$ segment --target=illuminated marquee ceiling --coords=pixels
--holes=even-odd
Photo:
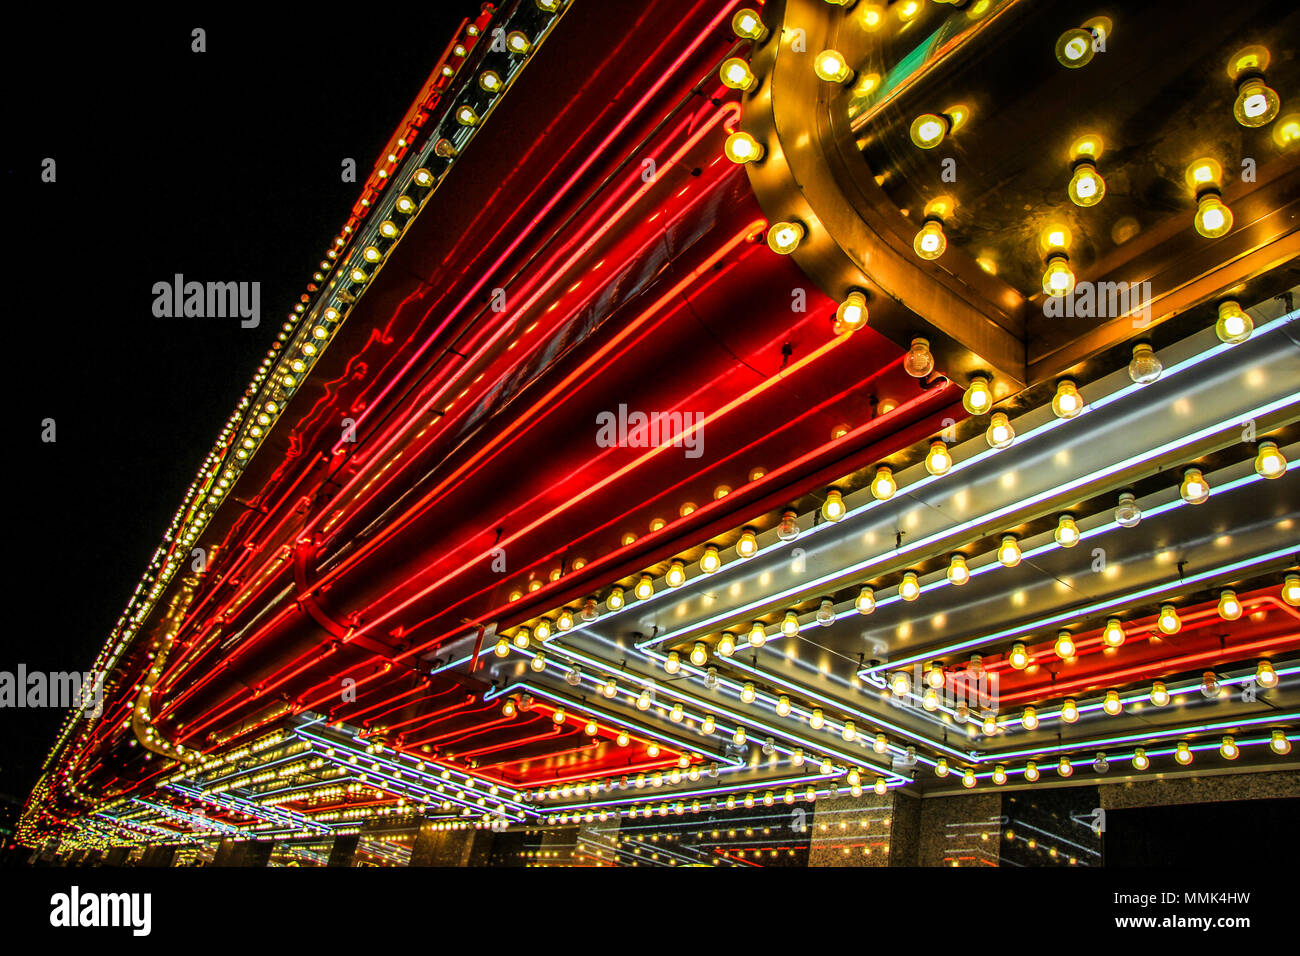
[[[736,3],[675,1],[676,15],[519,0],[464,26],[434,71],[221,439],[98,664],[110,672],[103,718],[69,721],[23,819],[26,835],[72,825],[90,842],[347,832],[372,817],[421,811],[460,826],[521,824],[739,800],[810,799],[848,787],[926,791],[1202,767],[1283,766],[1300,712],[1294,478],[1284,467],[1300,453],[1300,369],[1293,299],[1297,171],[1286,91],[1294,88],[1294,13],[1244,3],[1222,31],[1158,30],[1151,13],[1108,11],[1107,49],[1073,66],[1077,4],[773,2],[748,19]],[[1151,318],[1047,319],[1041,286],[1055,262],[1074,282],[1150,282]],[[698,415],[699,458],[680,448],[603,447],[594,441],[599,414],[621,407]],[[1236,80],[1282,90],[1279,114],[1258,126],[1236,121],[1227,64],[1253,44],[1271,51]],[[1199,198],[1182,173],[1209,157],[1235,225],[1220,238],[1193,227]],[[1095,206],[1071,203],[1069,145],[1090,133],[1106,143],[1092,165],[1107,185]],[[1155,346],[1160,375],[1133,359],[1137,342]],[[921,239],[938,224],[946,243],[936,258]],[[1241,181],[1239,154],[1257,158],[1255,183]],[[1070,239],[1047,249],[1038,240],[1063,225]],[[194,545],[207,549],[206,570],[189,573]]]

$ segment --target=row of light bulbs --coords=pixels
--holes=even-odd
[[[1279,757],[1290,754],[1292,743],[1283,730],[1276,729],[1271,732],[1268,746],[1271,752]],[[1172,756],[1180,766],[1190,765],[1194,759],[1193,747],[1187,740],[1176,743]],[[1241,748],[1232,735],[1226,735],[1221,740],[1218,750],[1223,759],[1234,760],[1241,754]],[[1150,769],[1151,759],[1145,748],[1137,747],[1130,758],[1133,768],[1140,771]],[[1035,782],[1041,778],[1041,770],[1038,761],[1029,760],[1022,771],[1026,781]],[[1074,772],[1074,764],[1069,756],[1062,755],[1057,762],[1057,772],[1060,777],[1071,777]],[[998,786],[1008,783],[1009,773],[1006,764],[996,764],[990,779]],[[1109,769],[1109,756],[1104,752],[1098,752],[1092,764],[1093,771],[1105,774]],[[962,771],[961,782],[966,789],[976,787],[978,780],[974,768],[968,767]],[[947,760],[941,757],[936,763],[935,775],[941,778],[947,777],[952,771]]]

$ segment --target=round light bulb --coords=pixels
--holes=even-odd
[[[1030,662],[1030,658],[1025,644],[1017,642],[1012,645],[1010,653],[1008,655],[1008,663],[1013,669],[1022,670],[1026,668]]]
[[[793,637],[800,633],[800,625],[797,613],[792,610],[788,610],[784,616],[781,625],[781,630],[784,635],[788,637]]]
[[[680,654],[676,651],[670,651],[666,656],[663,667],[666,673],[673,675],[680,673]]]
[[[842,493],[834,488],[827,492],[826,500],[822,503],[821,512],[824,519],[831,521],[840,521],[847,513],[847,509],[843,501]]]
[[[1280,477],[1287,471],[1287,461],[1278,448],[1277,443],[1270,441],[1264,441],[1259,444],[1254,463],[1255,471],[1264,478],[1271,479]]]
[[[1060,716],[1062,721],[1069,723],[1073,723],[1077,721],[1079,716],[1077,705],[1073,699],[1066,698],[1063,702]]]
[[[1206,238],[1217,238],[1229,233],[1233,223],[1233,215],[1231,210],[1218,195],[1212,192],[1208,192],[1197,199],[1197,209],[1194,219],[1195,230]]]
[[[737,554],[742,558],[749,558],[756,554],[758,550],[758,543],[756,533],[751,529],[746,528],[738,541],[736,546]]]
[[[1234,621],[1240,618],[1242,614],[1242,606],[1234,591],[1230,589],[1225,589],[1221,592],[1217,610],[1220,617],[1228,621]]]
[[[1104,180],[1092,162],[1082,161],[1077,163],[1067,188],[1068,196],[1074,204],[1083,207],[1089,207],[1097,204],[1104,197],[1106,188]]]
[[[1185,471],[1183,480],[1180,487],[1180,496],[1187,502],[1194,505],[1204,503],[1210,497],[1210,488],[1201,471],[1195,468],[1190,468]]]
[[[1058,383],[1057,389],[1051,404],[1053,412],[1058,418],[1067,419],[1074,418],[1082,412],[1084,406],[1083,401],[1075,383],[1067,379]]]
[[[909,376],[916,378],[926,378],[934,369],[934,359],[929,347],[929,341],[922,337],[914,337],[911,342],[910,348],[904,357],[904,369]]]
[[[1166,706],[1169,702],[1171,698],[1169,693],[1165,685],[1162,681],[1153,681],[1150,697],[1151,702],[1154,706],[1161,707]]]
[[[1182,624],[1176,609],[1173,605],[1167,604],[1162,606],[1157,623],[1159,630],[1166,635],[1171,635],[1177,633],[1181,630]]]
[[[963,395],[963,405],[968,412],[973,415],[983,414],[991,408],[993,400],[988,378],[982,375],[976,375],[971,378],[968,388]]]
[[[720,69],[720,77],[724,85],[731,89],[747,92],[757,88],[758,80],[752,72],[748,63],[744,59],[733,57],[725,60]]]
[[[1266,660],[1261,660],[1257,666],[1255,678],[1257,685],[1269,689],[1277,687],[1279,682],[1279,678],[1270,661]]]
[[[1150,764],[1149,758],[1147,757],[1144,748],[1136,748],[1132,760],[1132,766],[1138,770],[1145,770],[1149,768]]]
[[[720,553],[717,547],[712,545],[707,546],[700,560],[700,564],[701,570],[705,573],[715,573],[721,568],[722,564]]]
[[[1080,533],[1074,518],[1068,514],[1061,514],[1058,519],[1058,523],[1054,533],[1054,539],[1059,546],[1067,548],[1074,547],[1080,541]]]
[[[759,42],[766,38],[769,32],[756,11],[750,8],[740,8],[733,16],[731,23],[733,31],[739,38],[748,39]]]
[[[1073,770],[1069,757],[1063,756],[1059,759],[1058,766],[1058,774],[1062,777],[1068,777],[1072,775]]]
[[[897,484],[889,467],[881,466],[877,470],[871,485],[871,490],[874,497],[879,500],[888,500],[897,492]]]
[[[1001,449],[1007,447],[1014,441],[1015,432],[1009,421],[1008,416],[1002,412],[996,412],[991,417],[989,426],[986,432],[986,439],[990,447]]]
[[[705,644],[701,642],[696,642],[693,647],[690,656],[690,660],[693,665],[698,667],[704,666],[708,658],[707,648]]]
[[[1021,562],[1022,554],[1016,536],[1007,534],[1003,536],[997,554],[999,562],[1008,568],[1017,566]]]
[[[1285,755],[1290,753],[1291,749],[1291,743],[1283,730],[1272,730],[1269,747],[1275,755]]]
[[[951,559],[947,572],[947,578],[950,583],[956,586],[960,586],[966,584],[970,579],[970,574],[965,557],[960,554],[954,554]]]
[[[1035,761],[1028,761],[1025,769],[1024,776],[1027,781],[1031,782],[1035,782],[1040,778],[1041,774]]]
[[[868,586],[864,586],[855,600],[855,606],[858,612],[862,614],[869,614],[874,610],[876,605],[873,588]]]
[[[835,50],[826,50],[818,54],[814,61],[814,72],[821,79],[828,82],[841,83],[848,83],[854,75],[854,71],[849,67],[843,55]]]
[[[868,318],[868,311],[865,295],[858,291],[851,291],[838,306],[836,311],[835,326],[835,332],[854,331],[866,326]]]
[[[943,441],[933,441],[925,460],[926,469],[933,475],[939,476],[947,473],[954,463],[946,445]]]
[[[1182,765],[1187,765],[1191,763],[1193,759],[1193,755],[1188,743],[1184,742],[1179,742],[1176,747],[1175,758],[1178,763]]]
[[[805,236],[805,228],[801,223],[792,221],[779,221],[771,224],[767,233],[767,240],[769,248],[778,254],[787,255],[794,251]]]
[[[947,242],[942,222],[936,219],[930,219],[925,222],[914,238],[914,249],[918,256],[927,260],[934,260],[940,257],[946,250]]]
[[[634,596],[640,600],[645,600],[653,596],[654,591],[653,580],[649,574],[643,574],[638,581],[633,590]]]
[[[764,147],[749,133],[742,131],[737,131],[730,134],[724,143],[724,152],[728,159],[734,163],[741,164],[756,162],[762,158],[765,152]]]
[[[753,647],[761,647],[766,643],[767,637],[764,625],[760,622],[753,622],[747,636],[749,645]]]
[[[930,149],[939,145],[943,140],[951,127],[949,119],[944,115],[926,113],[916,117],[910,128],[910,136],[915,145],[924,149]]]
[[[1103,631],[1102,636],[1104,644],[1108,647],[1116,648],[1122,645],[1125,640],[1125,633],[1121,621],[1117,618],[1110,618],[1107,623]]]
[[[1057,638],[1054,647],[1055,653],[1063,660],[1072,658],[1075,656],[1077,648],[1071,634],[1068,630],[1059,630]]]
[[[1036,729],[1039,725],[1039,720],[1036,713],[1036,709],[1031,706],[1027,706],[1022,713],[1021,722],[1024,729],[1031,731]]]
[[[1123,708],[1123,703],[1117,691],[1113,690],[1109,690],[1106,694],[1103,703],[1103,709],[1105,713],[1111,716],[1116,716],[1122,712]]]
[[[1281,592],[1282,600],[1290,606],[1300,607],[1300,574],[1288,574],[1285,577]]]
[[[921,588],[916,572],[912,571],[908,571],[904,573],[902,581],[899,586],[899,593],[903,600],[908,601],[913,601],[917,600],[921,592]]]
[[[1248,128],[1256,128],[1264,126],[1276,118],[1280,109],[1280,99],[1277,93],[1266,85],[1262,79],[1253,77],[1241,83],[1233,107],[1233,115],[1238,123]]]
[[[1141,511],[1136,502],[1135,496],[1131,493],[1125,492],[1120,495],[1115,513],[1116,523],[1125,528],[1131,528],[1137,526],[1140,522],[1142,515]]]
[[[1076,276],[1070,268],[1066,257],[1062,255],[1056,255],[1049,258],[1043,275],[1042,288],[1045,295],[1058,296],[1068,295],[1074,291],[1076,283]]]
[[[1063,66],[1074,69],[1081,68],[1092,60],[1094,53],[1094,37],[1090,31],[1082,28],[1076,28],[1065,31],[1055,43],[1055,56]]]
[[[723,632],[720,637],[716,647],[716,653],[720,656],[726,658],[730,657],[734,654],[735,648],[735,638],[730,632]]]
[[[1138,384],[1150,384],[1158,379],[1163,369],[1163,365],[1149,344],[1140,343],[1134,346],[1131,360],[1129,366],[1129,372],[1131,380]]]
[[[1216,334],[1221,341],[1230,344],[1237,344],[1250,338],[1254,328],[1252,319],[1240,306],[1238,302],[1230,300],[1220,304],[1218,308],[1218,315],[1215,327]]]

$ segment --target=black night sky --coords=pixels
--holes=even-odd
[[[220,6],[137,11],[114,7],[88,18],[56,5],[33,5],[7,22],[5,174],[9,246],[6,312],[10,444],[3,473],[11,516],[6,606],[10,609],[0,667],[62,671],[87,669],[119,616],[195,473],[294,302],[359,195],[360,185],[340,181],[341,161],[352,156],[363,180],[463,17],[478,13],[479,0],[440,0],[407,8],[262,7],[271,17]],[[178,273],[199,281],[260,281],[262,325],[244,330],[237,319],[158,319],[152,315],[152,285]],[[64,715],[62,710],[0,709],[0,798],[23,801]],[[40,182],[44,158],[56,159],[57,182]],[[193,28],[206,29],[207,52],[191,52]],[[41,442],[41,421],[55,419],[57,442]]]

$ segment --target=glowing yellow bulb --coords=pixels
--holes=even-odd
[[[903,600],[908,601],[913,601],[917,600],[921,592],[921,587],[919,583],[918,577],[915,571],[908,571],[904,573],[902,581],[899,586],[899,593]]]
[[[946,444],[942,441],[933,441],[925,460],[927,471],[934,475],[939,476],[947,473],[952,466],[953,462]]]
[[[760,622],[754,622],[751,627],[747,635],[750,646],[756,647],[760,647],[764,645],[767,639],[764,625]]]
[[[510,651],[510,641],[504,637],[499,639],[496,643],[494,651],[495,655],[499,657],[507,657]]]
[[[1181,630],[1182,624],[1175,607],[1169,604],[1162,606],[1157,623],[1159,630],[1166,635],[1171,635],[1177,633]]]
[[[1289,739],[1282,730],[1273,730],[1271,734],[1270,745],[1272,752],[1278,755],[1285,755],[1291,752],[1291,743]]]
[[[1097,204],[1104,197],[1106,189],[1105,181],[1091,161],[1080,161],[1076,165],[1067,188],[1068,196],[1075,205],[1082,207],[1090,207]]]
[[[780,716],[788,716],[791,711],[791,704],[788,695],[780,695],[776,705],[776,713]]]
[[[910,677],[906,671],[898,671],[890,678],[890,688],[895,697],[905,697],[910,692],[911,684]]]
[[[951,559],[947,572],[947,577],[950,583],[954,585],[959,586],[966,584],[970,578],[970,572],[965,557],[961,554],[954,554]]]
[[[1117,691],[1113,690],[1108,690],[1104,698],[1103,707],[1104,712],[1111,716],[1116,716],[1122,712],[1123,708],[1123,704]]]
[[[1062,660],[1069,659],[1074,657],[1077,649],[1069,630],[1060,630],[1054,646],[1055,652]]]
[[[1218,308],[1218,316],[1215,326],[1216,334],[1221,341],[1230,344],[1237,344],[1247,340],[1253,332],[1253,321],[1250,317],[1240,306],[1238,302],[1230,300],[1220,304]]]
[[[1055,43],[1055,55],[1059,62],[1067,68],[1081,68],[1092,60],[1094,53],[1094,37],[1090,31],[1082,28],[1076,28],[1065,31]]]
[[[1207,192],[1198,199],[1197,210],[1194,219],[1196,231],[1207,238],[1217,238],[1229,233],[1233,223],[1233,214],[1229,207],[1214,192]]]
[[[767,233],[767,242],[772,251],[783,255],[792,253],[798,246],[806,233],[802,223],[778,221],[771,224]]]
[[[1278,478],[1287,471],[1287,461],[1278,448],[1277,443],[1270,441],[1264,441],[1259,444],[1254,463],[1255,471],[1263,477],[1269,479]]]
[[[868,586],[864,586],[855,600],[855,606],[859,613],[864,614],[870,614],[875,608],[876,604],[874,594],[874,590]]]
[[[836,310],[835,329],[837,333],[848,331],[855,331],[862,328],[867,324],[868,314],[865,295],[858,291],[851,291],[839,305]]]
[[[871,490],[874,497],[879,500],[888,500],[897,492],[897,486],[891,470],[887,467],[881,466],[877,470],[871,485]]]
[[[1071,231],[1065,225],[1058,223],[1047,226],[1040,235],[1040,244],[1045,254],[1060,253],[1066,253],[1072,241]]]
[[[997,554],[998,560],[1006,567],[1010,568],[1020,564],[1022,553],[1018,543],[1018,539],[1013,535],[1003,535]]]
[[[1008,655],[1008,663],[1013,669],[1022,670],[1028,666],[1030,659],[1025,643],[1017,642],[1012,645],[1010,653]]]
[[[1225,589],[1221,592],[1217,610],[1220,617],[1225,620],[1234,621],[1241,617],[1243,608],[1234,591],[1230,589]]]
[[[1007,447],[1014,441],[1015,432],[1009,421],[1008,416],[1002,412],[996,412],[991,417],[989,426],[986,432],[986,439],[990,447],[1001,449]]]
[[[516,632],[513,639],[513,645],[521,649],[525,649],[529,647],[531,641],[530,632],[527,627],[521,627]]]
[[[1102,634],[1103,642],[1106,646],[1114,648],[1121,646],[1125,640],[1125,633],[1121,621],[1117,618],[1110,618],[1105,627]]]
[[[758,543],[756,533],[751,529],[745,529],[737,543],[736,547],[738,555],[743,558],[749,558],[758,552]]]
[[[720,68],[720,77],[724,85],[730,88],[745,92],[751,91],[757,87],[758,81],[747,62],[740,58],[734,57],[726,60]]]
[[[1083,411],[1083,401],[1075,383],[1067,379],[1058,383],[1057,389],[1051,404],[1053,412],[1058,418],[1065,419],[1074,418]]]
[[[1080,539],[1080,533],[1074,518],[1068,514],[1062,514],[1058,519],[1058,523],[1054,533],[1054,538],[1059,546],[1068,548],[1076,546]]]
[[[1187,502],[1194,505],[1203,503],[1209,498],[1210,488],[1201,471],[1195,468],[1190,468],[1185,471],[1183,481],[1180,487],[1180,496]]]
[[[1036,709],[1032,706],[1026,706],[1022,712],[1021,721],[1023,728],[1031,731],[1039,727],[1039,721],[1036,713]]]
[[[690,654],[690,660],[693,665],[697,667],[702,667],[707,661],[708,656],[706,645],[701,642],[696,642]]]
[[[766,151],[751,134],[741,131],[736,131],[729,135],[724,144],[724,152],[728,159],[734,163],[741,164],[755,162],[761,159]]]
[[[1063,721],[1069,723],[1073,723],[1078,720],[1079,714],[1076,702],[1072,699],[1067,698],[1063,702],[1060,716]]]
[[[716,647],[717,654],[725,658],[730,657],[734,654],[735,648],[735,636],[728,632],[723,632],[720,637]]]
[[[1184,742],[1179,742],[1176,747],[1175,756],[1176,761],[1182,765],[1187,765],[1191,763],[1193,759],[1193,755],[1188,743]]]
[[[750,8],[741,8],[734,15],[731,22],[733,31],[738,37],[760,42],[766,38],[769,32],[756,11]]]
[[[1072,775],[1073,769],[1070,761],[1068,757],[1062,756],[1058,762],[1058,774],[1063,777],[1068,777]]]
[[[797,614],[792,610],[788,610],[784,616],[781,625],[781,630],[784,635],[788,637],[796,636],[800,631],[800,626]]]
[[[1281,596],[1284,602],[1292,606],[1300,607],[1300,574],[1286,574],[1281,591]]]
[[[933,260],[938,258],[945,252],[947,242],[943,227],[943,223],[934,219],[926,221],[914,238],[914,250],[922,259]]]
[[[1068,261],[1064,255],[1054,255],[1049,258],[1043,277],[1042,288],[1045,295],[1062,296],[1070,294],[1075,289],[1076,281],[1075,275],[1068,265]]]
[[[635,597],[640,600],[645,600],[651,597],[654,593],[653,578],[648,574],[643,574],[638,581],[633,590]]]
[[[993,397],[989,384],[989,379],[982,375],[973,375],[968,387],[963,396],[963,405],[967,411],[973,415],[983,414],[989,410],[993,402]]]
[[[816,57],[814,63],[814,71],[819,78],[827,82],[842,83],[847,83],[853,78],[854,72],[848,65],[843,55],[835,50],[825,50]]]
[[[1166,706],[1169,702],[1171,698],[1165,685],[1162,681],[1153,681],[1150,697],[1151,702],[1154,706],[1161,707]]]
[[[1256,77],[1245,80],[1240,86],[1233,107],[1233,114],[1238,123],[1248,128],[1258,128],[1266,125],[1276,117],[1280,109],[1280,99],[1275,91],[1266,85],[1262,79]]]
[[[686,580],[686,575],[684,566],[682,562],[678,560],[674,560],[671,564],[665,576],[665,580],[668,586],[675,588],[682,586]],[[644,599],[642,594],[638,592],[638,596]]]
[[[1025,769],[1024,776],[1027,781],[1031,782],[1035,782],[1040,778],[1041,774],[1035,761],[1028,761]]]
[[[1132,766],[1138,770],[1145,770],[1149,768],[1150,762],[1143,748],[1136,748],[1132,760]]]
[[[912,123],[910,129],[910,136],[915,145],[924,149],[934,148],[940,144],[947,134],[951,125],[947,117],[935,114],[926,114],[919,115]]]
[[[843,501],[841,492],[835,489],[831,489],[827,493],[826,499],[821,508],[821,514],[827,521],[839,521],[846,515],[847,509]]]
[[[949,767],[946,758],[941,757],[936,760],[934,772],[937,777],[946,777],[949,772]]]
[[[740,696],[742,701],[746,703],[750,703],[754,701],[756,694],[755,685],[751,682],[746,682],[742,687]]]
[[[1289,114],[1276,122],[1272,134],[1275,144],[1282,148],[1286,148],[1300,141],[1300,114]]]
[[[624,605],[625,601],[623,589],[617,587],[612,589],[606,600],[606,604],[609,610],[614,611],[620,610]]]
[[[809,725],[812,730],[820,730],[824,725],[824,716],[821,708],[813,708],[810,713],[809,720]]]
[[[675,651],[670,651],[666,656],[664,663],[664,668],[665,672],[671,675],[677,675],[680,671],[681,665],[679,652]]]

